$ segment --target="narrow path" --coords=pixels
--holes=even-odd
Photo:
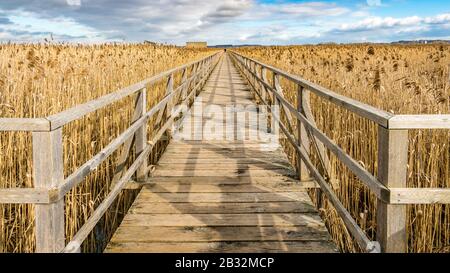
[[[335,247],[324,224],[312,203],[304,187],[297,183],[297,177],[277,141],[277,136],[267,133],[267,126],[254,120],[263,121],[267,117],[256,106],[249,88],[232,63],[228,56],[224,55],[191,110],[181,124],[179,131],[175,132],[174,139],[162,157],[149,185],[145,185],[107,247],[106,252],[336,252]]]

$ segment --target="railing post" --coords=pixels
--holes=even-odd
[[[185,100],[187,96],[187,92],[189,88],[187,81],[188,77],[188,70],[189,69],[185,68],[182,73],[182,79],[181,84],[184,84],[183,91],[182,89],[181,96],[181,101],[183,101]]]
[[[309,155],[310,149],[310,144],[307,133],[306,129],[299,119],[297,119],[297,124],[298,142],[299,146],[303,147]],[[304,114],[304,110],[303,107],[304,103],[304,99],[308,99],[307,90],[305,93],[304,87],[298,84],[297,101],[297,108],[298,112]],[[306,181],[310,179],[309,173],[307,167],[301,159],[300,154],[298,154],[298,167],[299,177],[300,181]]]
[[[251,75],[251,79],[252,77],[253,81],[252,83],[254,88],[256,89],[256,84],[255,69],[255,65],[257,65],[253,62],[251,62],[250,65],[250,69],[252,73],[250,73]]]
[[[255,85],[255,89],[259,95],[260,96],[262,97],[262,90],[261,86],[262,87],[259,80],[258,79],[261,79],[261,69],[257,69],[261,67],[256,66],[255,69],[255,74],[257,79],[256,79]]]
[[[33,170],[34,184],[35,188],[41,188],[49,190],[58,186],[64,180],[63,165],[63,155],[62,132],[62,128],[49,132],[32,132],[33,142]],[[41,253],[54,253],[62,251],[65,245],[64,202],[64,198],[52,204],[39,204],[35,205],[36,246],[36,252]]]
[[[147,144],[147,124],[145,121],[135,134],[135,141],[136,157],[140,155],[145,149]],[[141,118],[146,112],[147,101],[146,98],[147,89],[143,88],[138,95],[135,111],[141,113],[139,118]],[[136,174],[136,178],[137,182],[145,182],[147,179],[147,172],[148,162],[146,157],[142,163],[142,165],[137,169]]]
[[[197,82],[197,76],[195,76],[198,70],[198,63],[195,63],[192,67],[191,73],[192,75],[192,79],[190,84],[191,86],[195,86]]]
[[[389,188],[406,188],[407,172],[408,146],[408,130],[390,130],[380,126],[378,128],[378,177],[379,181]],[[383,252],[394,253],[404,253],[407,249],[406,222],[406,205],[391,205],[378,200],[377,203],[377,240],[380,244]]]
[[[261,85],[261,95],[264,102],[267,102],[267,92],[266,88],[262,82]],[[261,78],[264,83],[267,83],[267,72],[266,68],[262,66],[261,69]]]
[[[263,98],[264,98],[268,108],[270,108],[271,107],[273,103],[270,94],[270,92],[264,86],[264,94]],[[267,132],[270,133],[272,132],[272,123],[273,121],[271,115],[271,111],[268,111],[271,109],[267,109],[268,121],[268,128]],[[267,77],[267,69],[265,68],[263,68],[262,75],[262,80],[265,82],[263,83],[269,84]]]
[[[169,77],[167,83],[166,90],[166,94],[172,94],[172,93],[174,89],[174,75],[172,72]],[[171,115],[171,113],[174,101],[174,100],[173,96],[168,102],[167,107],[167,114],[170,115]]]
[[[204,69],[205,67],[205,61],[202,61],[201,64],[201,81],[202,83],[204,79],[206,74],[206,70]]]

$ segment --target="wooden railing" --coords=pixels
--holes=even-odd
[[[137,181],[145,181],[148,173],[147,159],[153,147],[171,127],[177,117],[183,114],[183,107],[179,107],[173,111],[173,105],[180,103],[188,108],[205,83],[222,53],[216,53],[203,59],[167,71],[115,92],[46,118],[22,119],[0,119],[0,131],[31,131],[33,143],[33,174],[34,188],[18,188],[0,189],[0,203],[19,204],[35,204],[36,252],[81,252],[81,245],[134,174]],[[63,171],[63,154],[62,129],[65,125],[133,94],[137,94],[132,123],[127,129],[105,147],[101,151],[65,179]],[[64,197],[68,192],[79,184],[104,161],[122,146],[124,145],[119,158],[111,191],[67,245],[65,244]],[[167,84],[165,97],[147,112],[147,89],[164,80]],[[148,142],[147,137],[147,122],[158,113],[155,124],[156,135]],[[124,164],[131,155],[130,152],[134,142],[136,158],[129,168],[123,173]],[[177,73],[181,73],[181,81],[178,87],[174,87],[175,81],[173,76]]]
[[[244,75],[263,104],[269,107],[276,103],[288,121],[286,127],[281,120],[280,116],[273,114],[272,118],[276,121],[298,154],[300,178],[303,179],[310,175],[315,179],[334,207],[352,236],[363,250],[367,252],[405,252],[407,247],[406,226],[406,204],[450,204],[450,189],[438,188],[407,188],[408,129],[450,129],[450,115],[395,115],[341,95],[296,76],[242,55],[236,52],[231,52],[232,59]],[[320,130],[316,126],[310,107],[309,98],[309,91],[324,99],[348,110],[359,116],[370,120],[378,125],[378,178],[369,172]],[[339,199],[333,189],[312,162],[309,156],[310,143],[315,143],[320,159],[326,172],[328,161],[325,147],[332,153],[362,181],[377,198],[377,241],[371,241]],[[297,85],[297,106],[292,105],[284,96],[279,78],[283,78]],[[294,119],[297,123],[297,134],[292,133]],[[268,71],[273,75],[271,84],[267,79]]]

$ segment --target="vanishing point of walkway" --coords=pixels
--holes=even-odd
[[[261,135],[267,134],[267,129],[256,128],[242,122],[238,106],[231,114],[232,125],[229,121],[231,113],[209,110],[239,105],[252,106],[259,116],[250,88],[233,65],[229,56],[225,54],[215,69],[186,118],[182,121],[180,131],[175,133],[174,138],[163,155],[150,179],[150,184],[145,185],[107,247],[106,252],[335,252],[336,249],[324,224],[312,203],[306,189],[299,183],[295,171],[290,165],[286,156],[280,147],[273,147],[267,151],[267,142],[243,137],[255,132]]]

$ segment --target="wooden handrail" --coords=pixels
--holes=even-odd
[[[442,115],[396,115],[389,120],[388,128],[391,129],[401,130],[410,129],[450,129],[450,114],[444,114]]]
[[[74,121],[81,118],[86,115],[138,92],[147,86],[153,85],[164,79],[166,77],[181,71],[215,57],[219,54],[218,52],[196,61],[168,70],[139,82],[85,103],[76,106],[45,118],[0,118],[0,131],[17,131],[46,132],[55,130],[70,122]]]
[[[450,129],[450,114],[432,115],[395,115],[372,106],[336,93],[328,89],[313,83],[298,76],[286,72],[282,70],[245,56],[234,51],[231,51],[231,53],[244,59],[256,64],[305,88],[319,96],[360,116],[368,119],[388,129]]]
[[[47,117],[51,124],[51,130],[58,128],[68,123],[78,119],[90,113],[106,106],[124,98],[135,93],[143,88],[150,85],[150,86],[162,80],[166,77],[183,70],[188,67],[202,63],[206,60],[214,57],[220,53],[215,53],[215,54],[194,62],[184,65],[178,67],[161,73],[150,78],[144,80],[138,83],[91,101],[87,103],[79,105],[67,110],[51,116]]]
[[[45,118],[0,118],[0,132],[3,131],[50,131],[50,121]]]
[[[291,74],[269,65],[263,63],[251,58],[242,55],[234,51],[230,52],[236,56],[238,56],[253,63],[257,64],[272,72],[285,78],[297,84],[302,86],[312,92],[326,99],[331,102],[370,120],[385,127],[388,126],[388,120],[394,115],[390,113],[383,110],[378,109],[374,107],[336,93],[323,87],[308,81],[298,76]]]
[[[437,188],[417,189],[406,188],[406,167],[408,144],[408,129],[450,129],[450,115],[393,115],[384,111],[340,95],[276,68],[246,57],[232,51],[233,59],[255,92],[263,103],[270,108],[266,100],[267,95],[258,93],[257,83],[272,94],[274,99],[285,109],[289,111],[309,133],[322,143],[367,186],[378,198],[377,207],[378,219],[377,242],[370,241],[339,200],[328,184],[312,163],[307,153],[301,145],[301,140],[296,138],[281,121],[279,117],[273,116],[307,168],[310,173],[316,180],[336,209],[349,231],[363,250],[370,252],[404,252],[406,248],[406,204],[450,204],[450,189]],[[269,84],[264,74],[260,76],[255,68],[256,64],[265,70],[271,70],[274,74],[274,79],[277,79],[276,75],[280,75],[297,84],[300,91],[307,89],[328,100],[378,124],[379,137],[378,179],[366,170],[355,160],[316,127],[312,120],[310,120],[288,101],[279,91],[282,87],[274,87]],[[298,97],[298,105],[302,105],[302,97]]]

